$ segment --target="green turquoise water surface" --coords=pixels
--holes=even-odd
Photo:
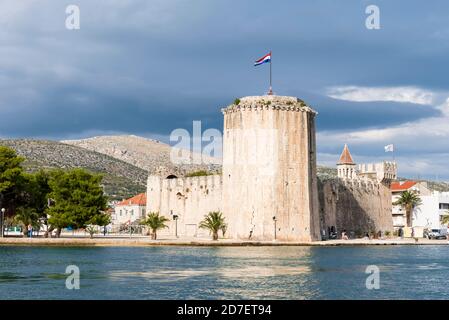
[[[368,246],[346,247],[23,247],[0,247],[0,299],[222,299],[449,299],[448,281],[449,277],[449,245],[437,246]],[[69,264],[77,266],[80,271],[80,290],[70,290],[66,288],[66,268]],[[367,289],[366,280],[369,275],[365,271],[370,264],[379,267],[379,289]]]

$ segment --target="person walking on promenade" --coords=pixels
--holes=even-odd
[[[28,232],[28,237],[31,238],[32,238],[32,235],[33,229],[31,224],[29,224],[27,228]]]

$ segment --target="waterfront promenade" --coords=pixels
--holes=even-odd
[[[97,236],[93,238],[85,237],[74,237],[64,236],[60,238],[26,238],[12,237],[0,238],[0,246],[10,245],[39,246],[116,246],[121,247],[134,246],[138,247],[145,246],[232,246],[236,247],[241,246],[352,246],[375,245],[449,245],[448,240],[430,240],[422,238],[417,240],[409,238],[404,239],[396,238],[382,240],[378,239],[369,240],[367,239],[335,240],[308,242],[293,242],[271,241],[253,241],[220,239],[216,242],[209,239],[189,238],[182,239],[170,238],[162,238],[158,240],[152,240],[146,236],[140,236],[136,235],[131,237],[127,236]]]

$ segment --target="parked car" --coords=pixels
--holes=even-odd
[[[430,229],[432,230],[427,230],[427,232],[425,232],[425,237],[427,237],[429,239],[447,239],[447,229]]]

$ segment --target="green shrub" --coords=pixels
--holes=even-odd
[[[205,170],[200,170],[198,171],[197,171],[186,174],[186,177],[190,177],[205,176],[211,175],[213,174]]]

